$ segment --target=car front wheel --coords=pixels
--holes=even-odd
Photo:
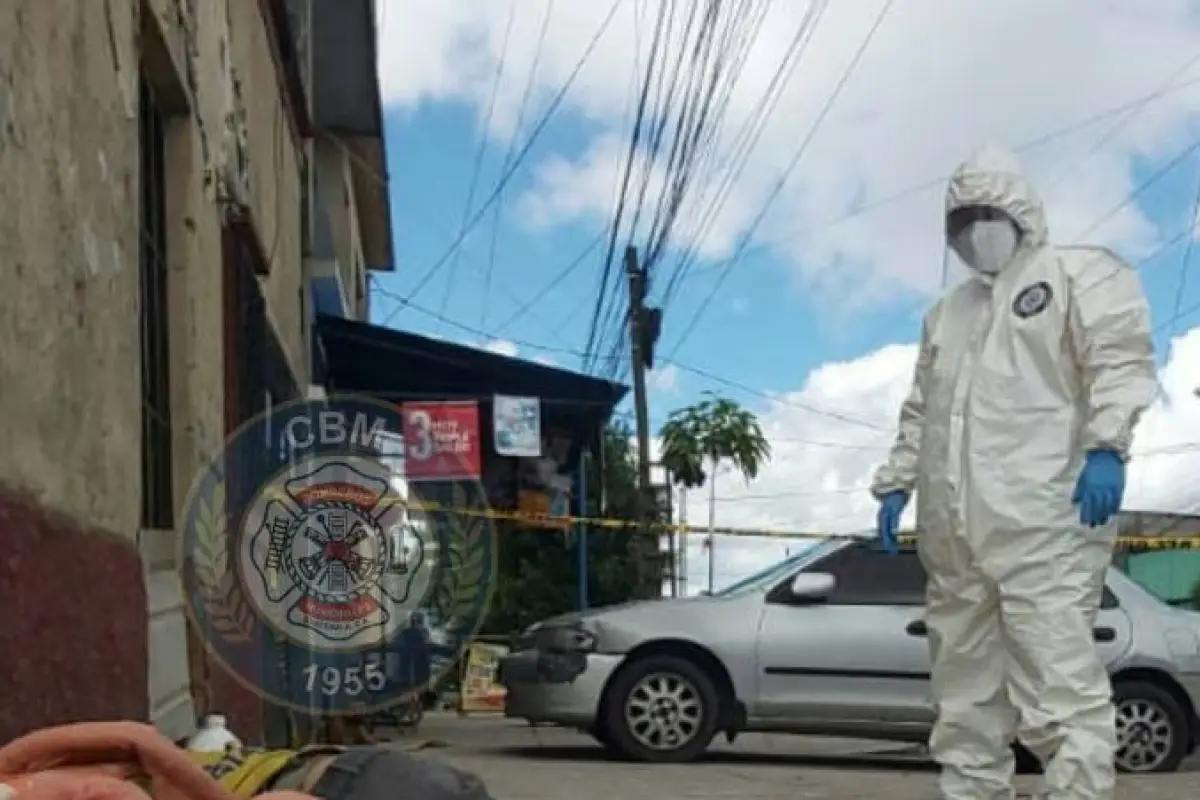
[[[1123,681],[1114,686],[1114,704],[1116,708],[1117,746],[1115,761],[1118,770],[1130,773],[1172,772],[1177,770],[1189,751],[1190,733],[1187,713],[1171,693],[1152,683],[1141,681]]]
[[[607,694],[604,712],[607,743],[619,754],[630,759],[648,762],[685,762],[695,760],[706,750],[716,732],[719,709],[719,698],[713,683],[701,668],[686,659],[667,655],[653,655],[638,659],[624,666],[615,677]]]

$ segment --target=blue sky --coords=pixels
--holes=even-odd
[[[738,261],[688,338],[680,343],[682,330],[709,295],[720,274],[720,262],[699,265],[671,302],[660,349],[664,355],[677,349],[675,359],[759,390],[793,390],[810,370],[825,361],[852,358],[890,341],[907,341],[914,336],[924,302],[912,293],[897,307],[875,311],[867,324],[842,325],[788,277],[788,270],[771,253],[760,251]],[[579,369],[595,298],[607,239],[538,303],[498,330],[574,262],[604,227],[598,221],[577,222],[549,231],[531,231],[521,224],[514,199],[533,186],[529,170],[521,170],[509,182],[503,197],[487,214],[462,245],[459,257],[444,263],[413,301],[467,327],[487,331],[491,337],[521,342],[522,356],[544,356],[564,368]],[[415,111],[391,110],[386,120],[398,269],[377,279],[384,291],[406,297],[458,236],[479,146],[478,118],[473,109],[459,102],[425,104]],[[742,402],[755,402],[756,396],[685,373],[678,375],[678,391],[659,392],[653,399],[657,412],[691,401],[705,387],[740,394]],[[474,343],[483,338],[412,309],[395,313],[389,325]],[[474,203],[477,207],[491,193],[501,173],[507,144],[490,142],[485,146]],[[569,118],[551,124],[539,140],[538,150],[559,153],[572,150],[577,122]],[[372,321],[380,322],[391,316],[399,304],[379,291],[373,298]],[[491,290],[485,291],[490,263]]]
[[[1187,510],[1200,504],[1182,476],[1200,470],[1198,453],[1178,446],[1200,439],[1200,308],[1200,272],[1191,268],[1177,300],[1200,179],[1200,0],[1098,3],[1087,0],[1012,0],[1001,7],[980,1],[938,6],[867,1],[830,5],[806,18],[810,3],[773,4],[743,63],[717,131],[716,164],[736,150],[730,143],[767,97],[794,31],[809,31],[801,68],[789,71],[719,213],[703,227],[702,254],[668,305],[659,354],[670,354],[743,236],[749,245],[674,358],[684,367],[654,375],[651,408],[655,422],[709,388],[736,398],[758,412],[777,455],[751,486],[731,475],[717,480],[720,524],[854,531],[869,524],[874,507],[862,486],[884,454],[911,370],[920,316],[939,290],[942,275],[941,198],[945,175],[972,151],[989,142],[1015,149],[1046,200],[1054,240],[1111,245],[1140,267],[1157,326],[1163,397],[1140,427],[1131,496],[1143,508]],[[397,327],[506,350],[578,370],[600,276],[603,248],[598,248],[528,312],[506,322],[562,272],[611,220],[615,182],[627,156],[632,86],[646,66],[657,0],[619,0],[611,18],[609,3],[382,0],[381,60],[398,269],[380,278],[371,317]],[[473,178],[475,211],[493,193],[510,149],[521,149],[564,87],[566,92],[497,202],[417,296],[413,307],[395,312],[394,296],[407,296],[458,236]],[[720,569],[730,579],[779,554],[779,546],[740,542]],[[690,194],[702,193],[734,172],[709,169],[698,176]],[[659,267],[655,298],[679,255],[669,251]],[[1022,40],[1019,60],[1005,31]],[[415,305],[458,323],[438,323]],[[1120,58],[1097,60],[1094,52],[1119,52]],[[1171,325],[1176,306],[1191,313]],[[689,373],[699,367],[722,381]],[[680,218],[697,219],[686,203]]]
[[[428,281],[413,302],[463,326],[440,321],[413,309],[396,311],[398,303],[379,291],[373,298],[372,320],[415,331],[476,343],[484,338],[467,329],[486,331],[490,338],[519,342],[522,357],[541,356],[569,369],[579,369],[596,292],[606,239],[535,305],[520,311],[592,244],[602,226],[596,221],[578,222],[550,230],[528,230],[512,200],[533,187],[530,170],[519,170],[461,247]],[[826,362],[852,359],[889,343],[914,341],[927,298],[918,292],[901,292],[893,301],[847,319],[791,278],[789,265],[770,251],[760,249],[738,262],[674,358],[755,390],[794,390],[811,370]],[[459,101],[389,111],[386,122],[398,264],[396,272],[376,277],[385,292],[406,297],[458,237],[479,149],[479,122],[475,109]],[[1145,191],[1139,207],[1164,230],[1168,241],[1184,229],[1200,177],[1200,155],[1192,156]],[[1141,268],[1159,332],[1160,358],[1165,358],[1187,239],[1170,244]],[[669,308],[661,353],[677,348],[683,329],[711,291],[721,271],[719,262],[700,265],[684,283]],[[692,400],[704,388],[720,389],[753,404],[759,397],[685,372],[678,375],[676,390],[657,392],[653,398],[656,414]],[[493,190],[502,173],[507,143],[485,143],[473,201],[476,210]],[[561,153],[576,149],[578,121],[568,116],[548,126],[534,151]],[[1182,310],[1200,304],[1200,276],[1184,280]],[[1163,163],[1147,161],[1134,172],[1138,185],[1154,177]],[[1178,321],[1181,329],[1200,315],[1195,313]]]

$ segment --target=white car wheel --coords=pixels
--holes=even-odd
[[[684,658],[666,655],[649,655],[626,664],[617,674],[607,692],[604,711],[607,734],[614,750],[624,756],[641,761],[660,762],[684,762],[694,760],[708,747],[716,731],[720,701],[712,681],[699,666]]]
[[[635,739],[643,746],[652,750],[676,750],[687,745],[700,731],[704,714],[703,702],[697,689],[686,677],[673,673],[655,672],[643,676],[633,687],[626,699],[624,709],[625,725]]]

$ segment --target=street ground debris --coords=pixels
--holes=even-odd
[[[729,798],[764,800],[820,800],[838,798],[842,800],[928,800],[936,796],[936,769],[920,746],[771,734],[747,734],[731,745],[719,738],[705,759],[695,764],[665,765],[613,763],[590,737],[574,731],[484,716],[462,718],[452,714],[436,713],[425,718],[418,738],[435,740],[446,746],[422,751],[421,757],[440,759],[481,776],[495,800],[618,800],[651,796],[663,800],[715,800]],[[1200,769],[1200,759],[1194,759],[1177,774],[1120,777],[1117,800],[1174,800],[1194,789]],[[1018,790],[1028,793],[1037,787],[1033,775],[1018,779]]]

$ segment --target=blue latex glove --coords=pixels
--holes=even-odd
[[[908,492],[897,490],[884,495],[881,499],[877,517],[877,531],[880,542],[886,552],[893,555],[898,552],[897,534],[901,517],[909,499]]]
[[[1093,528],[1107,523],[1119,510],[1122,503],[1125,486],[1126,470],[1124,462],[1116,452],[1101,449],[1087,452],[1085,465],[1078,478],[1072,501],[1079,509],[1080,523]]]

